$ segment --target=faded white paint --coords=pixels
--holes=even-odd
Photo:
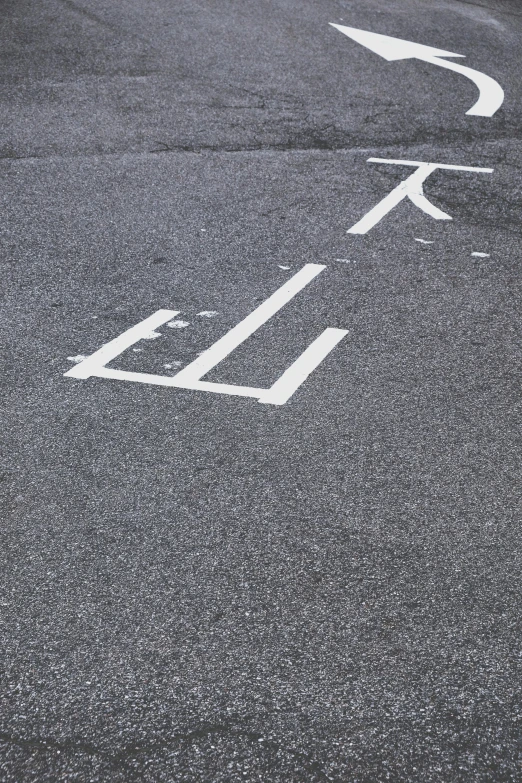
[[[87,355],[83,355],[79,354],[81,355],[67,357],[67,360],[77,364],[81,362],[87,358]]]
[[[190,325],[189,322],[182,320],[175,320],[168,323],[167,324],[168,327],[174,329],[182,329],[187,327]]]

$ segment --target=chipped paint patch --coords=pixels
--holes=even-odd
[[[175,329],[180,329],[188,327],[190,325],[189,322],[181,320],[175,320],[167,323],[167,327]]]
[[[73,356],[67,357],[67,360],[76,363],[76,364],[81,362],[87,358],[87,356],[85,355],[76,355],[78,356]]]

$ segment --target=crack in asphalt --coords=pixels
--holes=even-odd
[[[164,741],[140,744],[129,743],[113,753],[81,740],[69,739],[62,741],[51,738],[25,739],[16,737],[6,732],[0,732],[0,742],[6,744],[26,749],[34,749],[40,752],[54,750],[60,753],[80,753],[104,758],[111,766],[135,774],[136,770],[127,768],[127,761],[143,754],[148,754],[171,749],[178,743],[189,743],[212,736],[225,736],[245,738],[263,750],[284,751],[303,764],[310,771],[328,781],[332,780],[321,767],[320,763],[304,752],[289,748],[265,737],[263,733],[241,729],[234,725],[218,724],[204,724],[196,729],[176,733]]]
[[[201,154],[205,153],[222,154],[235,154],[265,152],[281,152],[285,153],[298,152],[333,152],[346,153],[355,152],[370,154],[376,151],[402,149],[406,147],[416,148],[431,144],[432,138],[418,139],[366,146],[339,144],[323,141],[311,140],[310,144],[302,143],[257,143],[248,145],[204,144],[173,144],[161,141],[153,142],[160,147],[144,150],[115,150],[23,155],[11,153],[0,154],[0,161],[16,161],[59,160],[81,158],[101,158],[115,156],[144,156],[154,154]],[[503,144],[521,141],[522,134],[503,137],[488,136],[478,139],[448,138],[443,142],[438,140],[436,147],[446,149],[459,145],[481,142],[490,144],[495,142]],[[496,160],[493,163],[506,163],[505,154],[502,159]],[[510,161],[510,166],[517,168],[516,164]],[[485,162],[490,162],[486,155]]]
[[[477,7],[491,12],[518,17],[522,17],[522,14],[516,13],[516,12],[503,9],[493,9],[489,6],[478,3],[473,0],[455,0],[460,3]]]
[[[114,28],[109,24],[92,12],[87,10],[83,7],[79,6],[72,0],[57,0],[64,5],[70,10],[75,13],[86,18],[95,23],[114,32]]]

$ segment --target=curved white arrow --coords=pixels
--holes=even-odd
[[[478,101],[465,113],[469,115],[491,117],[502,105],[504,98],[504,91],[495,80],[483,73],[454,62],[440,58],[453,57],[464,57],[464,56],[416,43],[384,35],[331,23],[329,24],[362,45],[389,61],[416,58],[462,74],[474,82],[478,88],[480,93]]]

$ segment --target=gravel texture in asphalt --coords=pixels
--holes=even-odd
[[[3,0],[0,148],[4,187],[2,240],[0,525],[0,782],[5,783],[515,783],[522,779],[520,474],[522,66],[522,7],[514,0],[219,0]],[[78,380],[63,376],[78,361],[161,308],[180,311],[178,328],[160,327],[157,339],[142,340],[109,366],[171,376],[249,314],[307,263],[326,265],[318,277],[207,376],[209,381],[268,388],[327,326],[349,332],[283,407],[246,398],[98,378]],[[492,118],[467,116],[478,89],[464,77],[419,60],[388,62],[330,27],[329,21],[466,54],[465,63],[500,82],[506,101]],[[346,231],[414,169],[367,162],[369,156],[491,168],[493,174],[436,170],[425,183],[425,196],[454,219],[438,222],[405,200],[363,237]]]

